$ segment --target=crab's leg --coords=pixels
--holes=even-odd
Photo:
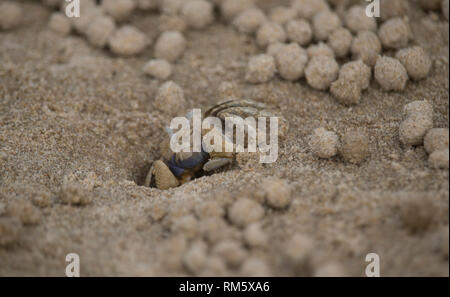
[[[145,187],[150,187],[150,186],[152,182],[153,175],[154,169],[154,162],[153,162],[151,167],[147,174],[144,184]]]
[[[204,164],[203,169],[204,171],[208,172],[222,167],[231,163],[232,163],[233,160],[229,158],[215,158],[208,161],[208,162]]]

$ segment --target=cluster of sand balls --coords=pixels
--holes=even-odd
[[[172,74],[172,63],[176,62],[184,53],[187,43],[183,33],[188,28],[196,30],[205,28],[214,21],[214,6],[212,2],[205,0],[191,0],[187,1],[171,0],[103,0],[98,4],[93,0],[81,0],[81,18],[68,19],[64,14],[66,4],[59,1],[44,0],[45,5],[56,6],[60,5],[62,11],[53,13],[50,18],[49,27],[52,31],[65,36],[74,31],[84,36],[92,46],[100,48],[108,48],[114,54],[120,56],[131,56],[140,54],[154,43],[153,56],[155,57],[143,66],[143,72],[159,80],[167,80]],[[145,33],[130,25],[126,24],[135,10],[152,11],[159,11],[163,30],[154,42]]]
[[[402,144],[406,146],[413,146],[424,145],[425,149],[429,155],[429,165],[433,168],[440,168],[449,169],[449,132],[448,128],[433,128],[433,108],[429,102],[425,101],[415,101],[405,105],[404,109],[405,119],[400,125],[399,130],[399,137]]]
[[[373,75],[378,84],[386,91],[403,91],[409,79],[418,80],[426,78],[431,68],[431,60],[421,47],[411,46],[412,36],[407,16],[409,5],[407,0],[382,1],[380,21],[366,16],[366,6],[357,2],[316,0],[292,0],[290,6],[277,6],[266,12],[259,8],[256,0],[225,0],[221,1],[195,0],[105,0],[97,2],[93,0],[82,0],[82,17],[71,21],[58,12],[50,17],[49,28],[66,36],[73,30],[85,36],[92,45],[101,48],[108,47],[114,54],[124,56],[136,55],[144,51],[152,42],[144,33],[126,23],[135,10],[159,11],[163,30],[154,44],[154,59],[144,65],[143,72],[160,80],[168,80],[172,73],[171,64],[181,57],[187,45],[183,33],[187,28],[195,30],[204,29],[215,21],[215,7],[219,11],[223,19],[231,24],[241,33],[255,36],[256,42],[266,53],[250,58],[245,79],[251,83],[266,83],[278,74],[283,80],[296,81],[304,78],[309,86],[316,90],[329,91],[337,101],[345,105],[358,104]],[[445,15],[448,10],[448,1],[419,1],[425,10],[441,9]],[[58,0],[42,0],[47,5],[62,5]]]
[[[190,275],[200,276],[205,275],[225,275],[232,272],[245,276],[269,276],[273,273],[270,268],[270,259],[267,255],[267,251],[271,248],[269,234],[264,226],[264,220],[268,212],[288,209],[291,204],[293,194],[291,186],[284,179],[271,177],[261,180],[262,188],[255,189],[249,188],[232,195],[228,192],[219,191],[215,193],[216,199],[210,200],[191,206],[189,204],[163,211],[158,207],[153,207],[151,217],[161,222],[170,232],[170,236],[161,246],[161,254],[159,258],[168,269],[183,270]],[[301,262],[309,255],[305,253],[305,246],[298,250],[299,246],[308,243],[308,250],[314,246],[312,240],[303,236],[294,241],[290,238],[286,238],[279,247],[287,261]]]
[[[354,164],[359,164],[367,158],[369,154],[369,137],[363,131],[353,130],[348,131],[340,138],[335,132],[326,130],[326,129],[322,127],[314,130],[309,140],[309,146],[312,153],[317,157],[323,159],[329,159],[339,154],[344,161]]]
[[[428,77],[432,64],[431,59],[421,47],[411,45],[412,35],[407,14],[409,5],[407,0],[383,1],[381,22],[366,16],[366,6],[357,4],[346,7],[339,13],[338,6],[342,5],[342,1],[328,1],[337,8],[334,11],[326,0],[293,0],[289,7],[279,6],[272,9],[268,14],[252,5],[238,13],[231,22],[239,32],[255,36],[257,45],[267,53],[250,58],[247,69],[246,80],[251,83],[265,83],[277,74],[284,80],[295,81],[304,78],[309,86],[316,90],[329,91],[338,102],[346,105],[359,104],[362,92],[367,89],[373,76],[384,91],[403,91],[409,79],[420,80]],[[441,9],[441,0],[438,5],[421,4],[424,9]],[[443,1],[442,8],[444,13],[449,1]]]

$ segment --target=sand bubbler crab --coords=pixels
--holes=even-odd
[[[164,190],[176,187],[185,183],[195,178],[232,164],[235,160],[236,152],[226,152],[224,148],[221,152],[213,151],[207,153],[203,148],[205,144],[202,137],[202,152],[180,152],[174,153],[170,148],[168,140],[161,144],[162,159],[154,161],[147,175],[144,186],[155,186],[159,189]],[[267,109],[265,104],[248,99],[242,100],[230,99],[217,104],[206,110],[204,114],[204,118],[215,117],[224,123],[227,118],[239,117],[244,119],[248,117],[263,118],[277,117],[279,119],[278,134],[282,140],[288,132],[288,123],[284,118],[276,115]],[[224,130],[212,132],[219,133],[222,140],[223,149],[231,140],[224,135]],[[202,129],[202,136],[211,131]],[[170,128],[167,133],[171,134]]]

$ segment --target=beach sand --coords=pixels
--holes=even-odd
[[[164,129],[172,117],[153,109],[152,103],[162,82],[144,75],[141,68],[153,56],[151,47],[139,56],[128,58],[115,57],[107,50],[94,49],[82,36],[61,37],[49,31],[47,25],[51,10],[37,2],[21,1],[26,22],[17,29],[0,33],[0,219],[7,228],[0,236],[13,236],[11,242],[0,247],[0,276],[64,276],[68,252],[80,255],[81,276],[131,276],[216,275],[237,276],[247,273],[242,272],[242,260],[256,257],[264,267],[266,276],[307,276],[325,273],[354,276],[365,276],[367,253],[379,254],[381,276],[448,276],[449,196],[449,169],[433,169],[428,166],[428,155],[423,146],[405,147],[399,142],[398,127],[402,121],[404,105],[416,100],[428,100],[434,108],[434,127],[449,127],[449,26],[440,13],[425,13],[413,1],[409,17],[415,42],[426,50],[433,62],[431,73],[424,81],[410,82],[403,92],[384,92],[373,79],[359,105],[348,107],[338,104],[329,93],[312,90],[303,79],[297,82],[287,82],[277,77],[265,84],[254,85],[244,82],[245,70],[249,56],[260,53],[254,38],[240,34],[223,22],[216,22],[203,31],[186,31],[187,48],[182,58],[173,64],[172,80],[183,88],[188,108],[206,108],[219,101],[217,89],[224,80],[236,83],[242,97],[266,103],[289,121],[290,129],[286,139],[280,143],[278,161],[272,164],[263,165],[250,158],[211,175],[198,178],[180,187],[164,191],[142,186],[152,161],[161,158],[159,146],[166,136]],[[237,199],[244,197],[256,200],[265,178],[274,176],[284,179],[292,188],[292,202],[289,208],[281,210],[272,209],[263,202],[264,216],[259,222],[268,241],[261,247],[246,247],[243,229],[232,224],[227,217],[227,209]],[[358,129],[369,135],[369,157],[359,165],[348,164],[338,156],[325,160],[314,157],[308,146],[308,137],[317,127],[325,127],[341,136],[348,130]],[[160,31],[157,14],[135,13],[129,22],[154,40]],[[186,267],[185,253],[197,242],[204,244],[196,271]],[[290,240],[297,234],[304,239],[293,249],[306,254],[299,263],[292,263],[287,252]],[[63,196],[89,198],[81,205],[63,204]],[[233,242],[234,250],[221,254],[216,246],[225,240]],[[200,207],[214,200],[220,214],[210,214]],[[173,227],[187,215],[190,223],[179,230]],[[276,1],[260,1],[265,9],[282,2]],[[235,265],[224,265],[227,256],[238,258]],[[18,210],[11,216],[8,209]]]

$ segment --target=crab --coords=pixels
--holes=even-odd
[[[222,168],[233,163],[236,156],[236,152],[225,152],[225,150],[218,152],[213,151],[209,153],[203,151],[203,145],[201,152],[181,152],[175,153],[170,150],[169,141],[165,141],[161,146],[162,152],[162,159],[154,161],[147,175],[144,185],[148,187],[154,185],[160,190],[164,190],[177,187],[195,178]],[[211,117],[217,117],[223,122],[228,118],[235,116],[246,118],[250,116],[257,117],[274,117],[275,115],[266,109],[266,105],[249,99],[243,100],[236,100],[232,99],[217,104],[206,110],[204,114],[204,118]],[[287,123],[282,117],[281,134],[285,133],[287,129]],[[225,137],[223,131],[213,131],[220,134],[222,138],[224,147],[229,138]],[[212,131],[210,130],[202,130],[202,135]]]

